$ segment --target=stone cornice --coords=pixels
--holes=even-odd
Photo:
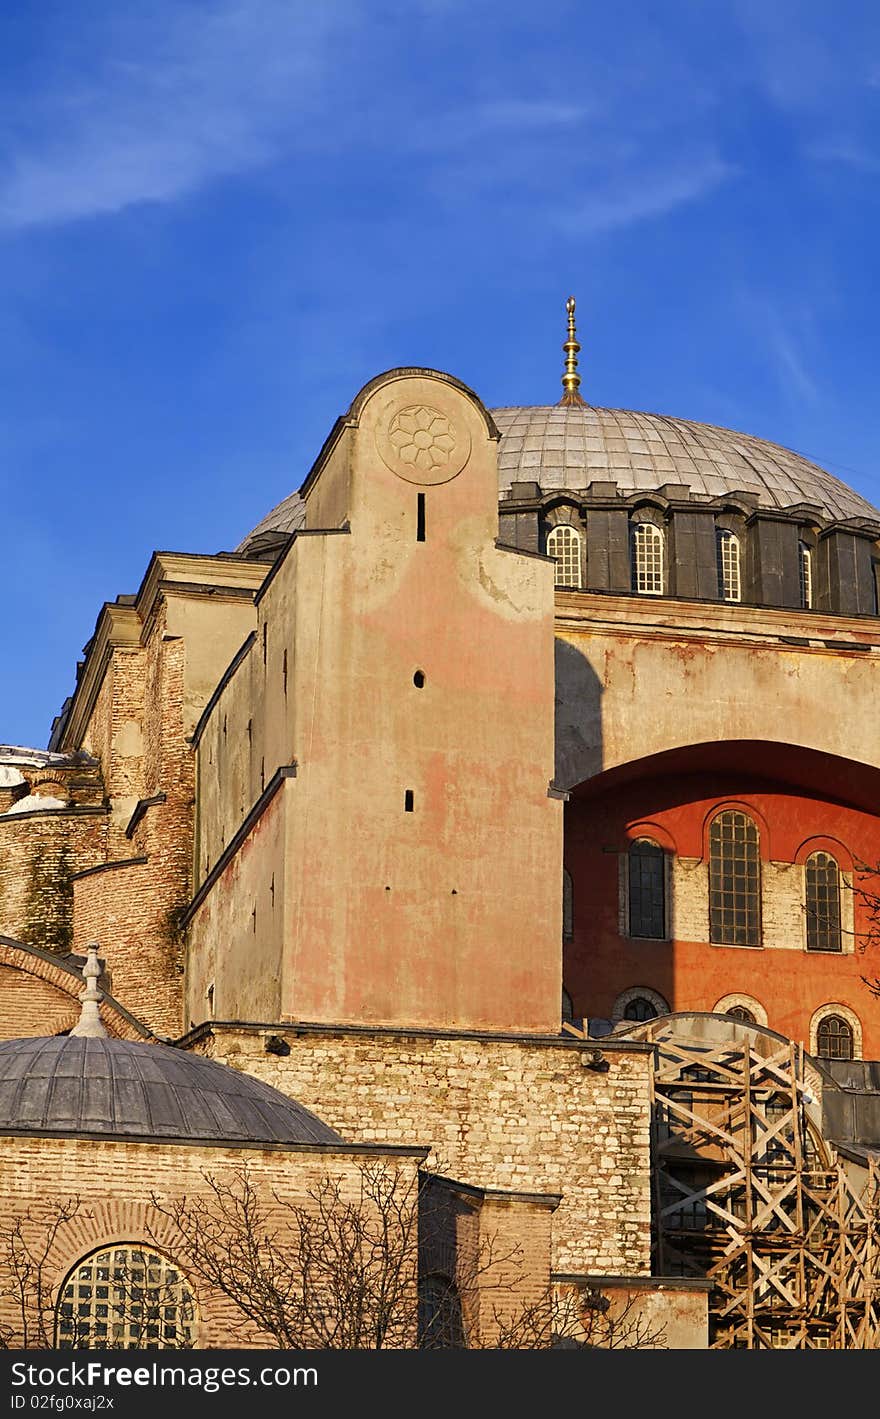
[[[758,607],[737,603],[670,597],[650,597],[636,593],[556,590],[556,632],[588,632],[592,634],[629,634],[645,638],[728,642],[737,639],[749,644],[772,643],[829,653],[851,653],[857,644],[862,654],[880,650],[880,619],[874,616],[852,617],[819,610]]]
[[[94,634],[85,649],[85,660],[80,669],[60,745],[65,752],[78,748],[84,736],[114,650],[137,650],[144,644],[161,598],[174,594],[232,601],[254,596],[269,571],[269,563],[228,556],[221,557],[169,552],[154,552],[137,594],[132,600],[105,603],[99,614]]]

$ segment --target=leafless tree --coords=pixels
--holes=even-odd
[[[14,1323],[0,1324],[0,1348],[42,1349],[54,1346],[55,1305],[50,1276],[49,1260],[60,1229],[76,1217],[85,1214],[79,1197],[71,1197],[66,1199],[36,1203],[22,1216],[0,1223],[0,1301],[5,1312],[15,1317]]]
[[[478,1348],[531,1349],[578,1345],[611,1348],[655,1348],[663,1345],[663,1328],[644,1324],[631,1301],[617,1311],[595,1291],[547,1291],[538,1301],[518,1302],[516,1293],[522,1277],[522,1248],[484,1239],[444,1274],[418,1275],[424,1258],[424,1234],[434,1222],[436,1176],[401,1172],[381,1162],[367,1162],[359,1170],[358,1195],[346,1196],[339,1181],[324,1176],[300,1203],[275,1194],[264,1201],[246,1167],[226,1181],[206,1174],[206,1193],[169,1202],[154,1196],[151,1201],[181,1237],[181,1262],[211,1287],[223,1294],[252,1325],[255,1335],[282,1349]]]

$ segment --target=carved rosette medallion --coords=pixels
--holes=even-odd
[[[388,467],[404,480],[421,485],[441,484],[454,478],[464,467],[470,454],[470,436],[467,430],[458,429],[446,414],[428,405],[414,404],[397,409],[385,426],[377,430],[376,438],[379,453]]]

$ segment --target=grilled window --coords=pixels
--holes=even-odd
[[[665,856],[662,849],[650,839],[638,839],[630,846],[628,857],[629,936],[634,937],[664,939],[666,934],[665,923]]]
[[[581,538],[577,530],[567,525],[560,525],[549,531],[546,544],[547,553],[556,560],[555,581],[556,586],[574,587],[578,588],[582,586],[581,567]]]
[[[730,531],[722,530],[717,533],[717,553],[719,594],[724,601],[739,602],[741,598],[740,557],[740,546],[738,538]]]
[[[746,1007],[742,1005],[735,1005],[730,1007],[724,1012],[727,1016],[741,1021],[746,1023],[757,1024],[755,1014]]]
[[[715,816],[710,826],[709,839],[710,937],[712,943],[745,946],[760,946],[761,936],[759,836],[757,826],[749,816],[739,811],[727,810]]]
[[[664,541],[662,532],[651,523],[637,523],[632,530],[632,589],[640,594],[659,595],[663,594],[664,568]]]
[[[805,542],[799,542],[799,568],[800,590],[800,603],[803,608],[811,608],[813,603],[812,580],[812,553],[810,547]]]
[[[179,1268],[158,1252],[130,1243],[108,1247],[85,1258],[75,1266],[62,1286],[56,1310],[56,1346],[61,1349],[128,1349],[191,1348],[193,1341],[195,1310],[193,1295]]]
[[[807,936],[807,946],[809,950],[824,951],[838,951],[842,950],[839,868],[835,858],[824,852],[816,852],[809,857],[805,865],[805,896]]]
[[[820,1021],[817,1030],[817,1055],[822,1058],[846,1060],[851,1060],[854,1056],[854,1046],[853,1029],[850,1023],[839,1015],[829,1014]]]
[[[659,1012],[655,1004],[647,996],[637,996],[628,1001],[623,1012],[623,1019],[638,1022],[643,1022],[657,1017]]]

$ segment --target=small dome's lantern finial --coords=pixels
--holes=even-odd
[[[99,1006],[104,994],[96,985],[101,972],[98,956],[98,946],[93,943],[87,947],[87,956],[82,972],[86,985],[79,997],[82,1003],[81,1017],[76,1026],[71,1029],[70,1035],[82,1037],[105,1037],[107,1032],[100,1018]]]
[[[563,395],[559,402],[562,405],[584,405],[585,401],[579,393],[580,377],[577,371],[577,355],[581,348],[576,338],[575,315],[575,298],[571,295],[565,304],[568,315],[568,337],[562,348],[566,356],[565,371],[562,377]]]

